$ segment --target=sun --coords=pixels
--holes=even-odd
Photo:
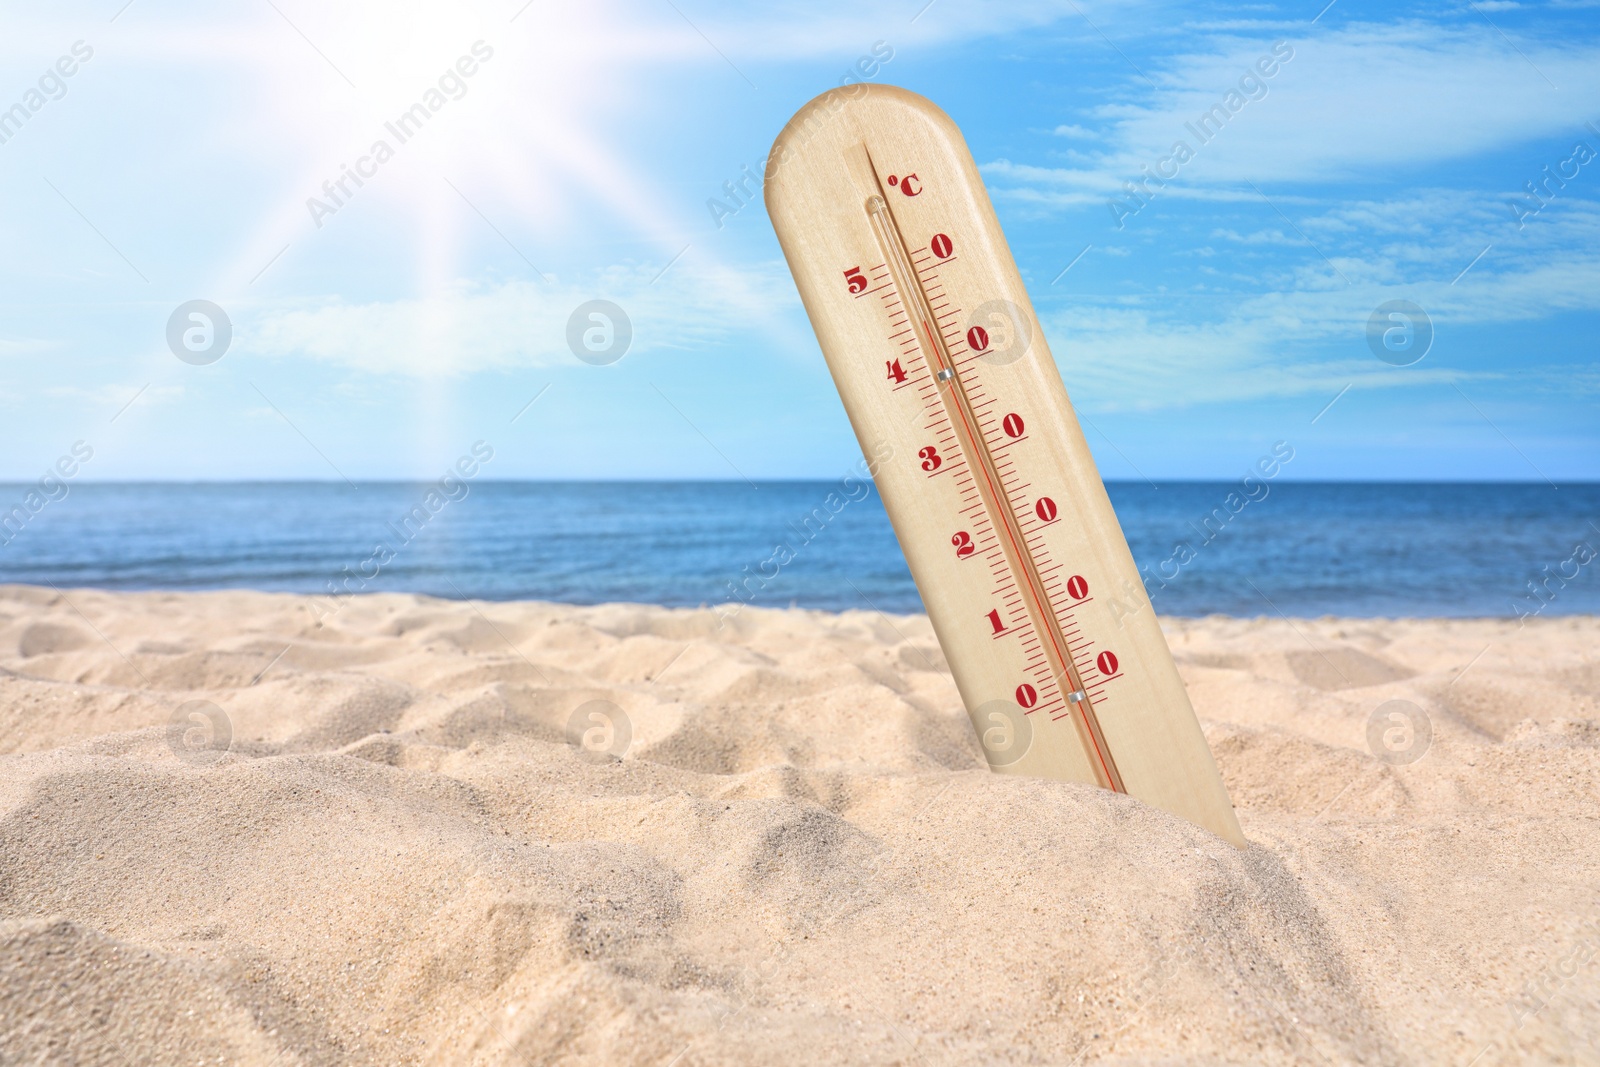
[[[580,203],[598,203],[646,242],[676,251],[673,215],[606,135],[609,116],[625,112],[633,93],[624,64],[594,61],[618,48],[617,16],[604,5],[411,4],[395,6],[368,2],[326,7],[276,0],[247,29],[248,41],[236,41],[253,87],[248,125],[266,144],[261,153],[283,177],[283,197],[265,208],[237,242],[222,287],[246,292],[269,259],[318,235],[353,206],[371,204],[401,225],[393,240],[408,245],[419,295],[439,290],[459,279],[468,248],[490,231],[514,248],[535,277],[545,276],[538,249],[571,234]]]

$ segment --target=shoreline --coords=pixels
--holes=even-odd
[[[678,612],[706,612],[716,616],[718,607],[735,607],[734,614],[744,611],[842,616],[856,613],[885,615],[897,619],[927,618],[924,611],[908,612],[868,607],[838,609],[791,604],[762,604],[732,600],[677,604],[622,600],[583,602],[529,598],[498,599],[444,596],[408,590],[382,590],[339,595],[337,599],[411,598],[420,603],[512,606],[516,605],[582,611],[606,609]],[[63,594],[92,594],[112,596],[167,596],[200,597],[240,595],[292,598],[308,601],[336,599],[326,594],[291,590],[264,589],[252,586],[225,586],[194,588],[163,586],[118,587],[100,586],[50,586],[21,582],[0,582],[0,601],[9,597],[13,591],[56,596]],[[1237,615],[1219,612],[1194,615],[1166,612],[1156,609],[1156,615],[1164,623],[1219,621],[1291,620],[1295,622],[1417,622],[1506,624],[1517,625],[1520,621],[1517,615],[1402,614],[1398,615],[1318,614],[1281,614],[1268,611],[1252,615]],[[1565,612],[1554,610],[1525,616],[1528,625],[1576,619],[1587,620],[1600,619],[1600,612]]]

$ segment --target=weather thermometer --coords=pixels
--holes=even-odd
[[[1242,832],[969,151],[955,124],[926,99],[895,87],[863,84],[825,94],[801,109],[781,133],[770,155],[764,192],[768,210],[860,444],[876,461],[875,480],[989,763],[994,770],[1101,785],[1182,816],[1243,847]]]

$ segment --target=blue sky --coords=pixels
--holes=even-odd
[[[0,478],[33,479],[81,438],[95,449],[83,479],[434,477],[480,438],[497,450],[486,477],[836,477],[860,456],[759,200],[717,221],[706,203],[760,162],[787,117],[877,48],[894,54],[873,77],[927,94],[964,128],[1107,478],[1232,478],[1278,439],[1294,444],[1293,478],[1600,479],[1600,158],[1600,107],[1600,26],[1594,5],[1567,3],[1203,5],[957,2],[747,5],[703,2],[382,4],[252,0],[231,6],[101,0],[0,12],[0,107],[28,110],[0,149]],[[1397,299],[1424,308],[1435,335],[1424,359],[1400,368],[1376,359],[1366,337],[1373,309]],[[568,317],[593,298],[625,308],[634,338],[620,363],[589,366],[567,348]],[[205,366],[176,359],[165,340],[169,316],[194,298],[221,305],[234,328],[226,355]],[[442,105],[404,145],[385,127],[441,84]],[[1142,205],[1123,186],[1169,160],[1179,139],[1193,152]],[[1242,87],[1235,112],[1204,144],[1186,126]],[[360,163],[370,175],[332,210],[324,185]],[[1270,78],[1251,73],[1277,42],[1280,57]],[[393,158],[359,163],[383,139]]]

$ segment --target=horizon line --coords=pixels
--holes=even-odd
[[[361,484],[414,486],[436,484],[451,476],[472,485],[564,485],[617,484],[688,485],[813,484],[838,482],[849,476],[872,483],[873,478],[852,473],[834,476],[787,476],[762,479],[622,476],[590,477],[464,478],[449,472],[435,477],[386,477],[353,479],[277,477],[247,478],[197,478],[59,479],[68,486],[219,486],[282,485],[333,486]],[[1406,478],[1296,478],[1280,476],[1269,479],[1272,485],[1459,485],[1494,486],[1555,485],[1545,479]],[[1225,485],[1243,482],[1239,477],[1167,477],[1159,482],[1174,485]],[[1101,478],[1103,485],[1149,485],[1159,490],[1160,484],[1150,478]],[[40,477],[24,480],[0,479],[0,488],[38,486]],[[1565,479],[1565,485],[1573,487],[1600,486],[1600,478]]]

